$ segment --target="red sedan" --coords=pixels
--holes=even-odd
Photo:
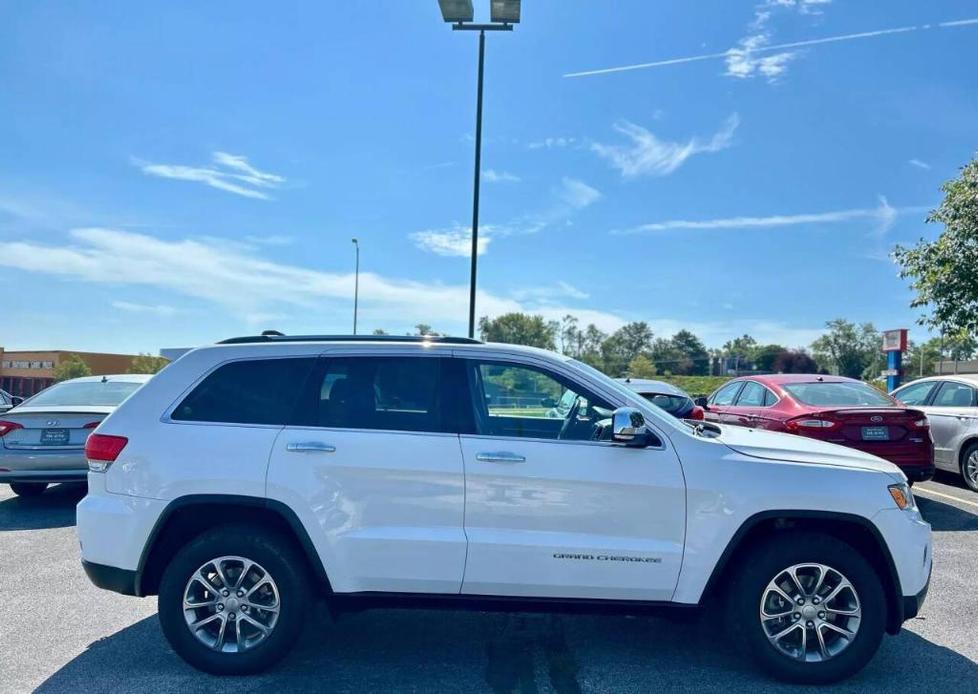
[[[900,467],[910,481],[924,481],[932,478],[935,470],[933,444],[927,419],[922,411],[905,407],[893,398],[858,380],[833,376],[791,374],[739,377],[725,384],[704,401],[696,402],[706,409],[705,418],[709,421],[797,434],[858,449],[889,461]]]

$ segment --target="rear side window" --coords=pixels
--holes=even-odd
[[[452,408],[443,403],[443,360],[435,357],[337,357],[324,359],[325,369],[310,402],[303,404],[298,420],[299,425],[335,428],[427,432],[452,432],[454,425],[450,417]]]
[[[973,407],[975,402],[974,389],[969,386],[962,384],[948,381],[943,383],[934,400],[932,405],[936,407]]]
[[[248,424],[285,425],[291,417],[295,404],[316,360],[312,358],[280,358],[271,359],[236,361],[221,366],[205,378],[178,406],[171,415],[172,420]]]
[[[745,382],[743,389],[737,399],[737,405],[743,407],[762,407],[764,403],[766,391],[762,385],[752,381]]]

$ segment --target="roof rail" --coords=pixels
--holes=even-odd
[[[233,337],[218,342],[217,344],[239,344],[289,342],[372,342],[377,343],[398,342],[449,344],[483,344],[480,340],[463,337],[433,336],[363,335],[286,335],[273,331],[265,331],[260,335]]]

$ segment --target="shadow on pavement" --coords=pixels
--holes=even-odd
[[[377,610],[311,625],[296,649],[281,665],[266,674],[247,678],[217,678],[192,670],[173,653],[161,634],[155,615],[97,642],[42,683],[38,692],[119,691],[189,692],[297,691],[364,692],[556,692],[563,694],[582,692],[715,691],[761,693],[787,691],[787,687],[764,677],[732,652],[708,615],[694,623],[678,623],[652,618],[500,614]],[[899,637],[886,637],[879,653],[863,673],[830,689],[834,692],[934,691],[978,680],[978,663],[905,630]]]
[[[949,503],[925,497],[919,493],[915,498],[923,518],[931,524],[933,532],[942,532],[973,531],[978,530],[978,514],[963,510]]]
[[[50,487],[38,497],[20,497],[16,496],[0,501],[0,532],[11,530],[32,530],[68,527],[76,525],[76,506],[86,493],[85,484],[61,484]]]

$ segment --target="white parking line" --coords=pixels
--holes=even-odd
[[[923,493],[926,496],[931,495],[958,502],[973,507],[978,508],[978,503],[972,501],[968,501],[952,495],[945,494],[931,490],[927,488],[923,488],[918,485],[913,488],[913,494]]]

